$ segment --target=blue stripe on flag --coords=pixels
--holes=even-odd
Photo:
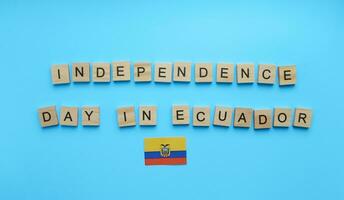
[[[171,155],[167,158],[179,158],[186,157],[186,151],[171,151],[170,154]],[[163,157],[162,157],[159,151],[154,151],[156,152],[145,152],[145,158],[165,158]]]

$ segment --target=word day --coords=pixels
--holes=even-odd
[[[154,81],[157,82],[167,83],[172,82],[172,76],[174,82],[190,82],[191,78],[192,62],[175,62],[172,69],[172,63],[154,63],[154,70],[152,70],[152,64],[147,62],[140,62],[133,65],[134,72],[133,74],[135,82],[151,82],[154,75]],[[111,63],[92,63],[92,82],[130,81],[132,76],[131,71],[131,66],[130,62],[115,62]],[[255,81],[255,64],[236,64],[236,80],[237,84],[252,83]],[[196,63],[194,66],[195,83],[211,83],[213,80],[213,64],[209,63]],[[258,64],[258,72],[257,83],[262,84],[274,84],[275,82],[277,72],[275,64]],[[67,64],[56,64],[51,66],[51,76],[53,84],[67,84],[71,82],[70,78],[69,65]],[[72,82],[91,82],[90,70],[91,72],[91,63],[72,63]],[[234,64],[224,63],[216,64],[216,83],[232,83],[234,80]],[[278,75],[279,85],[292,85],[296,84],[296,65],[289,65],[287,66],[278,66]]]
[[[251,128],[252,117],[253,120],[254,129],[268,129],[274,127],[288,127],[291,125],[292,117],[292,109],[288,108],[261,109],[255,110],[248,108],[242,108],[238,107],[233,109],[230,107],[216,106],[214,112],[212,123],[215,126],[220,126],[229,127],[233,123],[234,127],[238,127]],[[210,107],[192,107],[192,117],[190,117],[190,107],[186,105],[172,105],[172,125],[189,125],[192,118],[192,125],[195,126],[207,127],[211,125],[211,120]],[[62,107],[60,110],[60,121],[58,118],[55,106],[38,109],[39,118],[42,127],[55,126],[59,124],[63,126],[78,126],[79,117],[78,116],[78,107]],[[123,127],[136,126],[137,122],[134,105],[129,107],[121,107],[116,110],[117,116],[117,122],[119,127]],[[138,123],[141,126],[153,126],[157,125],[157,106],[139,106],[138,117],[139,118]],[[100,107],[81,107],[81,122],[83,126],[100,126]],[[312,119],[312,110],[303,108],[295,108],[294,111],[293,126],[295,127],[310,128]],[[234,119],[232,116],[232,112],[234,109]]]

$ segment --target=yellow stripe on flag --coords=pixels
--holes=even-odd
[[[145,138],[144,141],[144,151],[147,152],[156,151],[160,151],[161,147],[161,144],[165,144],[163,145],[169,144],[170,150],[173,151],[185,151],[186,149],[186,138],[184,137],[173,137],[169,138]]]

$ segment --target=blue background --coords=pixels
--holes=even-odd
[[[51,199],[98,199],[289,199],[344,199],[344,133],[342,124],[343,102],[343,35],[344,3],[339,1],[287,1],[233,1],[175,1],[106,1],[102,2],[68,1],[47,2],[43,1],[0,1],[1,106],[0,155],[0,199]],[[50,76],[50,65],[57,63],[112,61],[119,60],[159,62],[164,61],[218,62],[296,64],[298,80],[295,87],[262,86],[255,83],[251,85],[223,84],[167,84],[146,83],[72,84],[61,86],[52,86]],[[307,130],[294,128],[259,131],[248,129],[209,127],[210,128],[173,127],[171,123],[171,104],[187,104],[191,106],[210,106],[213,113],[215,105],[244,106],[255,108],[272,108],[278,106],[313,108],[314,116],[312,127]],[[97,128],[77,127],[79,128],[58,127],[42,129],[39,124],[36,109],[49,105],[70,106],[97,105],[101,106],[101,126]],[[188,166],[144,167],[143,152],[143,137],[187,136],[188,154]],[[119,106],[135,105],[137,111],[138,105],[158,105],[158,125],[154,127],[139,127],[120,129],[117,125],[115,110]]]

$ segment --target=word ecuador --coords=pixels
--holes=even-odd
[[[91,63],[72,63],[72,77],[70,80],[70,72],[68,64],[60,64],[52,65],[51,70],[52,84],[66,84],[70,83],[72,78],[73,82],[91,82],[91,75],[90,71],[92,71],[92,82],[99,82],[122,81],[130,81],[132,76],[132,71],[130,62],[115,62],[111,63],[93,63],[91,68]],[[155,63],[154,66],[150,63],[144,62],[140,62],[133,65],[133,74],[135,82],[150,82],[154,76],[154,82],[163,82],[167,83],[172,82],[172,77],[174,82],[190,82],[191,80],[192,63],[188,62],[175,62],[172,69],[172,63]],[[237,83],[252,83],[256,80],[261,84],[274,84],[276,77],[276,65],[272,64],[258,64],[258,75],[257,79],[254,78],[255,70],[254,64],[236,64],[236,79]],[[194,66],[195,83],[209,83],[213,81],[213,64],[209,63],[196,63]],[[234,80],[234,64],[220,63],[216,65],[216,82],[221,83],[232,83]],[[294,85],[296,82],[296,65],[289,65],[287,66],[278,66],[278,75],[279,85]]]
[[[189,125],[191,120],[193,126],[199,126],[208,127],[211,123],[216,126],[230,127],[233,121],[234,127],[239,127],[250,128],[253,120],[254,129],[268,129],[272,127],[288,127],[291,125],[292,117],[292,109],[288,108],[274,108],[274,110],[267,109],[259,110],[254,110],[250,108],[237,108],[233,109],[229,107],[216,106],[213,115],[213,120],[211,120],[210,107],[192,107],[192,117],[190,117],[190,107],[186,105],[172,105],[172,125]],[[79,111],[78,107],[62,107],[60,111],[60,121],[58,118],[55,106],[50,106],[38,110],[40,122],[42,127],[55,126],[59,124],[66,126],[77,126],[79,119],[78,115]],[[123,127],[136,126],[137,122],[137,117],[134,106],[122,107],[116,110],[117,116],[117,122],[119,127]],[[141,126],[153,126],[157,125],[157,106],[139,106],[138,117],[138,124]],[[82,107],[81,112],[82,126],[100,126],[100,107]],[[294,108],[293,126],[297,127],[308,128],[311,126],[312,116],[312,110],[303,108]],[[234,117],[232,121],[232,110],[234,110]]]

